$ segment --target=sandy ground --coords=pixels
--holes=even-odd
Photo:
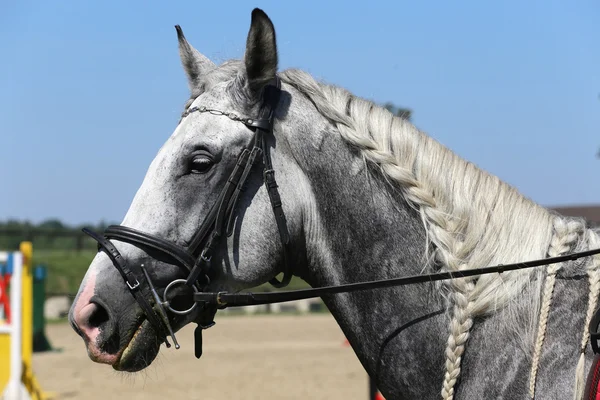
[[[108,366],[93,363],[88,359],[82,341],[67,324],[47,325],[47,335],[54,348],[63,349],[59,352],[39,353],[34,354],[34,370],[44,390],[54,392],[58,395],[57,399],[148,399],[174,400],[185,399],[219,400],[224,399],[347,399],[368,400],[368,378],[351,348],[344,346],[344,336],[332,317],[327,314],[300,316],[229,316],[217,317],[217,324],[204,333],[204,356],[197,361],[193,354],[193,327],[184,328],[177,336],[182,348],[178,350],[162,348],[158,357],[148,369],[136,374],[117,373]]]

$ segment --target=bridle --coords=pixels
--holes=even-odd
[[[238,115],[204,107],[194,107],[187,110],[183,117],[195,112],[224,116],[245,125],[254,132],[251,140],[238,157],[236,164],[219,196],[203,222],[186,247],[181,246],[167,240],[121,225],[109,226],[102,236],[84,227],[83,231],[97,241],[99,251],[105,252],[121,275],[130,291],[159,337],[170,347],[167,337],[171,336],[176,348],[180,347],[169,322],[168,311],[178,315],[190,314],[199,304],[206,313],[195,322],[199,325],[195,331],[195,355],[199,358],[202,353],[202,331],[214,325],[213,318],[218,309],[230,307],[277,303],[319,297],[331,294],[438,281],[544,266],[600,254],[600,248],[546,259],[474,269],[410,276],[376,281],[353,283],[326,287],[266,293],[251,293],[206,292],[210,280],[212,259],[224,237],[232,234],[237,203],[252,169],[262,158],[264,182],[274,214],[283,250],[283,277],[281,281],[274,278],[268,281],[277,288],[286,287],[292,278],[290,240],[289,233],[270,157],[266,135],[273,135],[274,112],[279,101],[281,88],[280,80],[277,76],[264,90],[262,106],[258,118],[245,118]],[[174,280],[167,285],[161,298],[158,294],[144,265],[130,267],[112,243],[111,239],[128,243],[167,260],[183,269],[188,278]],[[180,284],[193,290],[193,305],[185,310],[172,308],[174,298],[191,296],[178,295],[169,301],[168,292]],[[589,327],[594,353],[598,350],[600,315],[599,309]],[[143,287],[138,279],[141,271],[148,285]],[[152,297],[153,305],[146,299]]]
[[[168,294],[175,286],[184,285],[198,293],[210,283],[210,268],[213,257],[224,237],[232,234],[236,207],[247,180],[254,166],[262,159],[263,169],[263,178],[273,211],[283,251],[283,279],[272,278],[269,283],[278,288],[287,286],[293,274],[290,262],[290,238],[270,156],[266,135],[272,134],[275,109],[280,99],[280,81],[278,77],[264,88],[262,105],[259,118],[245,118],[238,115],[204,107],[193,107],[184,112],[182,118],[196,112],[224,116],[245,125],[254,132],[250,142],[239,155],[234,168],[220,194],[207,216],[186,247],[181,246],[161,238],[129,227],[118,225],[110,225],[102,236],[84,227],[83,231],[97,241],[99,251],[104,251],[123,278],[129,289],[158,335],[170,347],[167,336],[171,336],[176,348],[180,348],[168,318],[167,311],[180,315],[190,314],[199,303],[195,302],[190,308],[183,310],[174,309],[168,299]],[[180,266],[187,275],[187,279],[177,279],[168,284],[161,299],[157,292],[144,265],[138,267],[149,285],[144,291],[136,272],[130,267],[109,239],[121,241],[133,245],[153,254],[159,254],[172,264]],[[213,325],[212,317],[216,312],[214,305],[205,304],[205,309],[213,308],[209,321],[198,321],[198,328],[196,334],[196,349],[197,357],[201,352],[201,347],[198,343],[201,338],[201,330]],[[154,307],[146,300],[149,293],[154,301]]]

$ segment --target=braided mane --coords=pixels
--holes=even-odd
[[[420,213],[427,233],[426,249],[431,261],[426,268],[454,271],[566,254],[583,243],[598,243],[598,234],[586,229],[583,220],[562,218],[528,199],[511,186],[460,157],[406,121],[369,101],[355,96],[344,89],[318,82],[305,72],[292,69],[281,73],[282,81],[292,86],[311,101],[320,113],[332,123],[346,142],[361,151],[363,157],[371,166],[379,169],[392,186],[398,189],[405,200]],[[533,399],[535,392],[535,382],[556,275],[562,265],[556,265],[548,269],[542,268],[453,280],[439,283],[450,305],[451,316],[446,351],[446,369],[441,394],[444,400],[454,398],[454,387],[460,374],[461,361],[474,319],[497,311],[511,302],[527,303],[530,313],[524,318],[508,312],[502,321],[503,328],[516,331],[524,352],[532,357],[530,392]],[[576,379],[577,396],[581,396],[585,345],[588,339],[585,328],[595,308],[600,288],[600,266],[597,256],[587,269],[590,285],[590,295]]]
[[[413,126],[410,122],[395,116],[385,109],[353,95],[344,89],[315,81],[309,74],[298,70],[286,70],[281,75],[282,81],[290,85],[309,98],[320,112],[333,123],[344,140],[361,151],[365,159],[374,167],[380,169],[387,180],[399,190],[404,199],[420,213],[427,231],[429,249],[433,257],[428,269],[458,270],[546,257],[548,248],[553,235],[553,213],[526,198],[511,186],[462,158]],[[535,278],[542,278],[544,270],[516,270],[501,276],[496,274],[484,276],[470,281],[474,286],[467,290],[468,279],[454,280],[452,291],[468,291],[473,315],[483,315],[496,311],[518,294]]]
[[[425,246],[428,262],[424,268],[428,273],[437,270],[454,271],[563,255],[572,251],[600,247],[600,233],[586,228],[584,220],[561,217],[528,199],[511,186],[462,158],[411,124],[370,101],[357,97],[344,89],[317,81],[307,73],[294,68],[278,73],[282,81],[310,100],[319,112],[333,124],[343,139],[360,152],[367,163],[379,171],[401,197],[420,214],[428,237]],[[525,304],[529,315],[505,312],[497,328],[515,332],[524,353],[531,357],[530,394],[534,398],[536,377],[557,273],[564,265],[551,266],[438,282],[441,294],[447,299],[450,324],[446,350],[445,373],[441,393],[443,400],[454,399],[456,381],[460,374],[463,355],[475,318],[494,313],[507,306]],[[583,395],[583,369],[585,349],[589,337],[586,328],[595,310],[600,289],[600,256],[595,256],[585,268],[589,283],[589,293],[585,324],[582,328],[580,356],[575,379],[576,399]],[[243,64],[236,60],[230,60],[203,77],[202,85],[207,89],[221,81],[234,78]]]

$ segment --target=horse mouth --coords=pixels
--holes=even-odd
[[[116,362],[112,366],[114,370],[126,372],[138,372],[149,366],[158,354],[161,343],[148,320],[144,319],[139,325],[129,341],[122,351]]]

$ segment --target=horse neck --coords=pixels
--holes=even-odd
[[[425,230],[418,213],[406,204],[382,177],[368,171],[361,157],[348,151],[334,134],[323,139],[322,153],[336,158],[327,162],[328,168],[323,168],[323,160],[314,161],[321,167],[308,168],[307,179],[310,183],[311,200],[303,212],[308,270],[304,279],[314,287],[392,278],[421,273],[426,262]],[[406,333],[415,338],[437,338],[430,344],[438,348],[429,359],[422,358],[421,368],[413,364],[411,372],[438,369],[442,362],[445,324],[443,317],[429,320],[427,324],[415,324],[410,329],[410,333],[402,332],[402,327],[419,318],[445,308],[440,298],[435,296],[433,285],[416,285],[351,293],[322,297],[353,347],[359,359],[371,376],[387,375],[392,383],[401,381],[395,373],[410,373],[408,368],[394,368],[390,377],[390,371],[381,371],[382,353],[409,356],[410,360],[418,357],[418,345],[411,350],[396,348],[409,342],[404,340]]]
[[[390,129],[389,117],[368,105],[353,107],[358,100],[333,94],[326,101],[316,100],[339,133],[314,134],[307,139],[320,150],[317,157],[295,154],[307,176],[312,197],[303,213],[308,269],[305,278],[313,287],[389,278],[420,273],[431,263],[425,242],[432,240],[436,266],[448,269],[470,268],[535,259],[568,251],[577,239],[579,227],[558,219],[520,194],[511,187],[460,158],[430,138],[412,128]],[[438,395],[440,368],[443,364],[449,323],[444,314],[447,305],[435,291],[440,287],[426,284],[323,297],[369,374],[392,386],[387,392],[407,394],[418,393],[425,399]],[[454,325],[461,327],[464,315],[471,320],[507,306],[513,310],[497,318],[508,334],[518,328],[519,317],[531,310],[524,320],[536,320],[539,284],[522,293],[533,280],[541,282],[542,272],[523,271],[481,278],[470,286],[454,282],[446,284],[452,291],[467,299],[471,313],[467,315],[464,308],[450,314]],[[378,165],[385,171],[391,171],[386,178],[367,172],[363,159]],[[344,106],[349,118],[343,119],[339,110],[332,110],[328,103]],[[468,333],[453,329],[452,336],[468,337]],[[319,122],[312,118],[310,124],[292,124],[298,127],[314,126]],[[402,188],[402,193],[392,190],[387,180]],[[516,295],[520,300],[517,305],[510,305]],[[400,387],[409,380],[413,386]],[[461,351],[465,340],[455,348]]]

